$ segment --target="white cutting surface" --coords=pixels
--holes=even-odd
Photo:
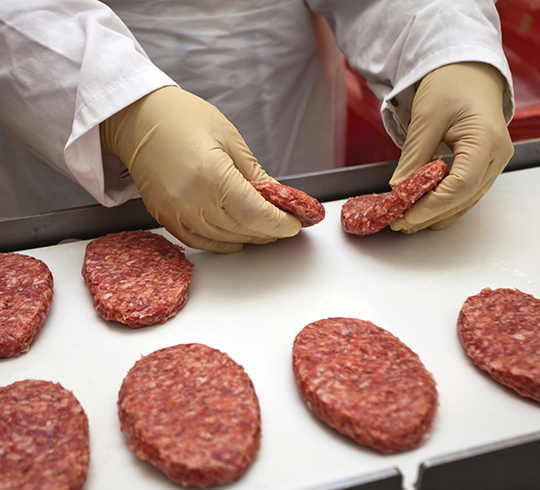
[[[451,227],[440,232],[426,231],[407,236],[387,229],[375,235],[359,237],[344,234],[338,222],[342,201],[326,202],[327,216],[323,222],[293,238],[264,246],[248,246],[239,254],[222,255],[188,249],[186,253],[195,266],[190,298],[185,308],[165,324],[136,330],[102,320],[96,313],[80,273],[86,240],[23,252],[46,261],[56,281],[53,306],[30,352],[20,357],[0,360],[0,385],[31,377],[59,382],[76,395],[88,415],[91,431],[91,465],[85,490],[122,489],[178,489],[157,470],[134,457],[119,429],[115,403],[122,379],[137,359],[158,349],[180,343],[199,342],[224,351],[245,368],[252,379],[261,403],[263,438],[259,456],[241,480],[224,488],[238,490],[298,490],[397,466],[404,475],[405,489],[413,488],[420,462],[432,457],[540,430],[540,404],[520,397],[473,366],[464,353],[456,336],[456,320],[464,300],[484,288],[514,287],[540,298],[540,168],[504,173],[478,205]],[[396,335],[417,353],[438,382],[440,409],[429,438],[418,450],[386,457],[356,444],[320,423],[305,407],[296,389],[291,369],[291,347],[296,334],[309,322],[333,316],[350,316],[371,321]]]

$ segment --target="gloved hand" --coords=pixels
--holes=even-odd
[[[449,175],[432,191],[428,193],[400,218],[390,225],[393,230],[412,233],[425,228],[442,229],[450,225],[474,206],[489,189],[510,160],[514,151],[503,113],[503,94],[507,84],[499,71],[487,64],[468,62],[443,66],[426,75],[420,84],[413,102],[411,121],[398,165],[390,181],[391,187],[400,182],[433,158],[441,141],[445,142],[454,153],[454,161]]]
[[[261,244],[297,234],[301,227],[297,219],[268,203],[250,184],[250,180],[275,181],[264,172],[236,129],[214,106],[200,98],[175,86],[168,86],[151,93],[112,116],[100,125],[101,140],[104,150],[118,155],[128,169],[148,210],[156,220],[181,241],[190,247],[226,253],[239,251],[245,242]]]

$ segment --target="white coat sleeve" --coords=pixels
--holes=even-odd
[[[386,129],[398,146],[402,146],[406,136],[416,84],[427,74],[438,67],[456,62],[475,61],[487,63],[497,68],[507,80],[508,86],[503,100],[505,117],[509,123],[513,115],[514,105],[512,78],[502,47],[500,23],[494,0],[411,0],[398,2],[390,0],[306,0],[311,9],[327,17],[334,31],[338,44],[353,68],[365,77],[370,88],[382,102],[381,113]]]
[[[102,159],[98,125],[112,115],[150,92],[175,82],[153,65],[122,21],[104,4],[96,0],[1,0],[0,5],[0,126],[23,150],[83,186],[97,201],[106,206],[115,206],[134,196],[138,192],[125,168],[115,156]]]

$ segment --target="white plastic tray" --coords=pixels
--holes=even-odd
[[[86,241],[75,242],[23,252],[46,261],[55,278],[55,295],[50,313],[30,352],[20,357],[0,360],[0,385],[32,377],[56,381],[75,393],[88,415],[91,429],[91,464],[86,490],[118,489],[137,490],[178,488],[151,466],[135,458],[119,428],[115,404],[122,379],[137,359],[159,348],[186,342],[201,342],[225,352],[244,367],[252,379],[261,402],[263,437],[259,456],[241,480],[225,488],[237,490],[298,490],[394,467],[403,472],[405,488],[412,488],[422,460],[540,430],[540,405],[496,383],[468,360],[456,336],[456,318],[465,299],[486,287],[514,287],[540,298],[540,268],[538,248],[540,241],[540,168],[504,173],[477,206],[451,227],[440,232],[426,231],[407,236],[387,229],[373,236],[359,237],[343,234],[338,217],[343,200],[326,203],[326,220],[292,238],[264,246],[247,246],[240,254],[221,255],[188,249],[186,253],[195,266],[190,300],[177,316],[162,325],[136,330],[102,320],[96,313],[80,273]],[[325,426],[308,411],[297,391],[291,369],[291,347],[296,334],[309,322],[332,316],[348,316],[369,320],[395,334],[418,354],[438,383],[441,405],[431,435],[419,449],[387,457],[358,445]]]

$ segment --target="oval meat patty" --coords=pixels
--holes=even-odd
[[[431,190],[450,172],[443,159],[439,159],[425,165],[393,188],[391,192],[386,194],[369,194],[348,199],[342,206],[341,215],[341,221],[342,227],[347,233],[359,235],[373,234],[381,230],[398,218],[426,193]]]
[[[241,366],[236,363],[226,354],[202,344],[183,344],[156,351],[136,362],[123,381],[119,394],[118,411],[122,431],[128,436],[130,448],[136,451],[138,457],[149,462],[160,470],[172,481],[183,486],[204,488],[235,481],[243,474],[254,459],[260,447],[261,425],[259,404],[252,382]]]
[[[416,354],[389,332],[376,326],[370,322],[352,318],[328,318],[308,325],[296,337],[293,347],[293,370],[297,385],[309,408],[324,422],[360,444],[374,448],[384,454],[396,453],[416,447],[422,442],[431,428],[437,409],[438,398],[435,382]]]
[[[253,181],[251,183],[256,190],[269,202],[283,211],[293,214],[300,222],[303,227],[309,227],[318,223],[324,219],[325,215],[325,208],[318,200],[299,190],[285,185],[273,182]]]
[[[118,322],[126,324],[132,328],[136,328],[163,323],[178,312],[185,304],[188,298],[192,275],[193,264],[185,257],[182,247],[172,243],[164,237],[148,231],[139,230],[109,234],[89,242],[86,249],[82,273],[94,302],[94,308],[105,320]]]
[[[90,458],[89,429],[87,416],[74,395],[59,384],[40,380],[24,380],[0,388],[0,488],[8,489],[41,490],[45,489],[78,490],[83,487],[87,477]],[[8,482],[6,487],[2,482]]]
[[[15,356],[28,351],[43,323],[49,311],[53,297],[53,277],[50,270],[44,262],[30,256],[14,253],[0,253],[0,357],[8,357]]]
[[[516,289],[494,289],[486,288],[476,295],[470,297],[465,301],[458,318],[458,333],[460,340],[468,355],[479,368],[486,371],[497,381],[511,388],[521,395],[540,402],[540,300]]]

